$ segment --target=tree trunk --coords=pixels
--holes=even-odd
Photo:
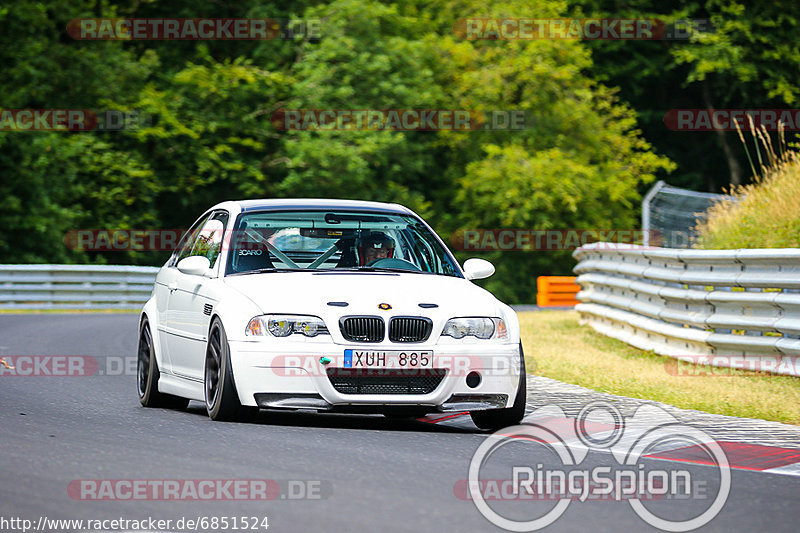
[[[725,131],[721,129],[717,129],[714,121],[712,119],[712,125],[719,140],[729,167],[730,177],[730,183],[735,186],[741,185],[742,170],[734,153],[727,140],[727,136]],[[702,82],[702,93],[705,106],[709,113],[712,118],[714,109],[711,101],[708,78]]]

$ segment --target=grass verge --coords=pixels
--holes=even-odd
[[[609,338],[596,332],[588,326],[579,325],[577,311],[519,312],[528,372],[612,394],[658,401],[682,408],[733,416],[762,419],[800,425],[800,378],[726,369],[714,369],[681,363],[680,367],[673,359],[635,348],[615,339]]]

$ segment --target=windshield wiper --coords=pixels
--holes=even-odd
[[[364,266],[357,267],[343,267],[331,269],[329,270],[334,272],[339,271],[351,271],[374,272],[386,272],[409,273],[430,273],[419,270],[406,269],[400,268],[386,267]]]
[[[315,269],[301,268],[297,269],[269,267],[228,274],[227,275],[232,276],[264,273],[287,272],[310,272],[314,273],[329,272],[377,272],[406,273],[433,274],[430,272],[400,268],[365,266],[357,267],[344,267],[324,269]]]
[[[274,267],[267,267],[263,268],[250,270],[228,274],[232,276],[235,275],[258,274],[263,273],[286,272],[294,272],[303,271],[300,269],[278,268]]]

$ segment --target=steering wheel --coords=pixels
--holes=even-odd
[[[421,271],[421,269],[409,261],[393,258],[380,258],[367,263],[367,266],[382,268],[392,268],[416,271]]]

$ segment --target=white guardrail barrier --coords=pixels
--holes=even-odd
[[[703,364],[759,370],[800,377],[800,249],[685,250],[602,243],[594,243],[579,248],[573,254],[579,263],[574,267],[581,290],[577,296],[581,321],[590,325],[597,331],[642,349],[651,350],[658,354]]]
[[[0,309],[136,309],[142,307],[151,294],[158,267],[149,267],[102,265],[0,265]]]

